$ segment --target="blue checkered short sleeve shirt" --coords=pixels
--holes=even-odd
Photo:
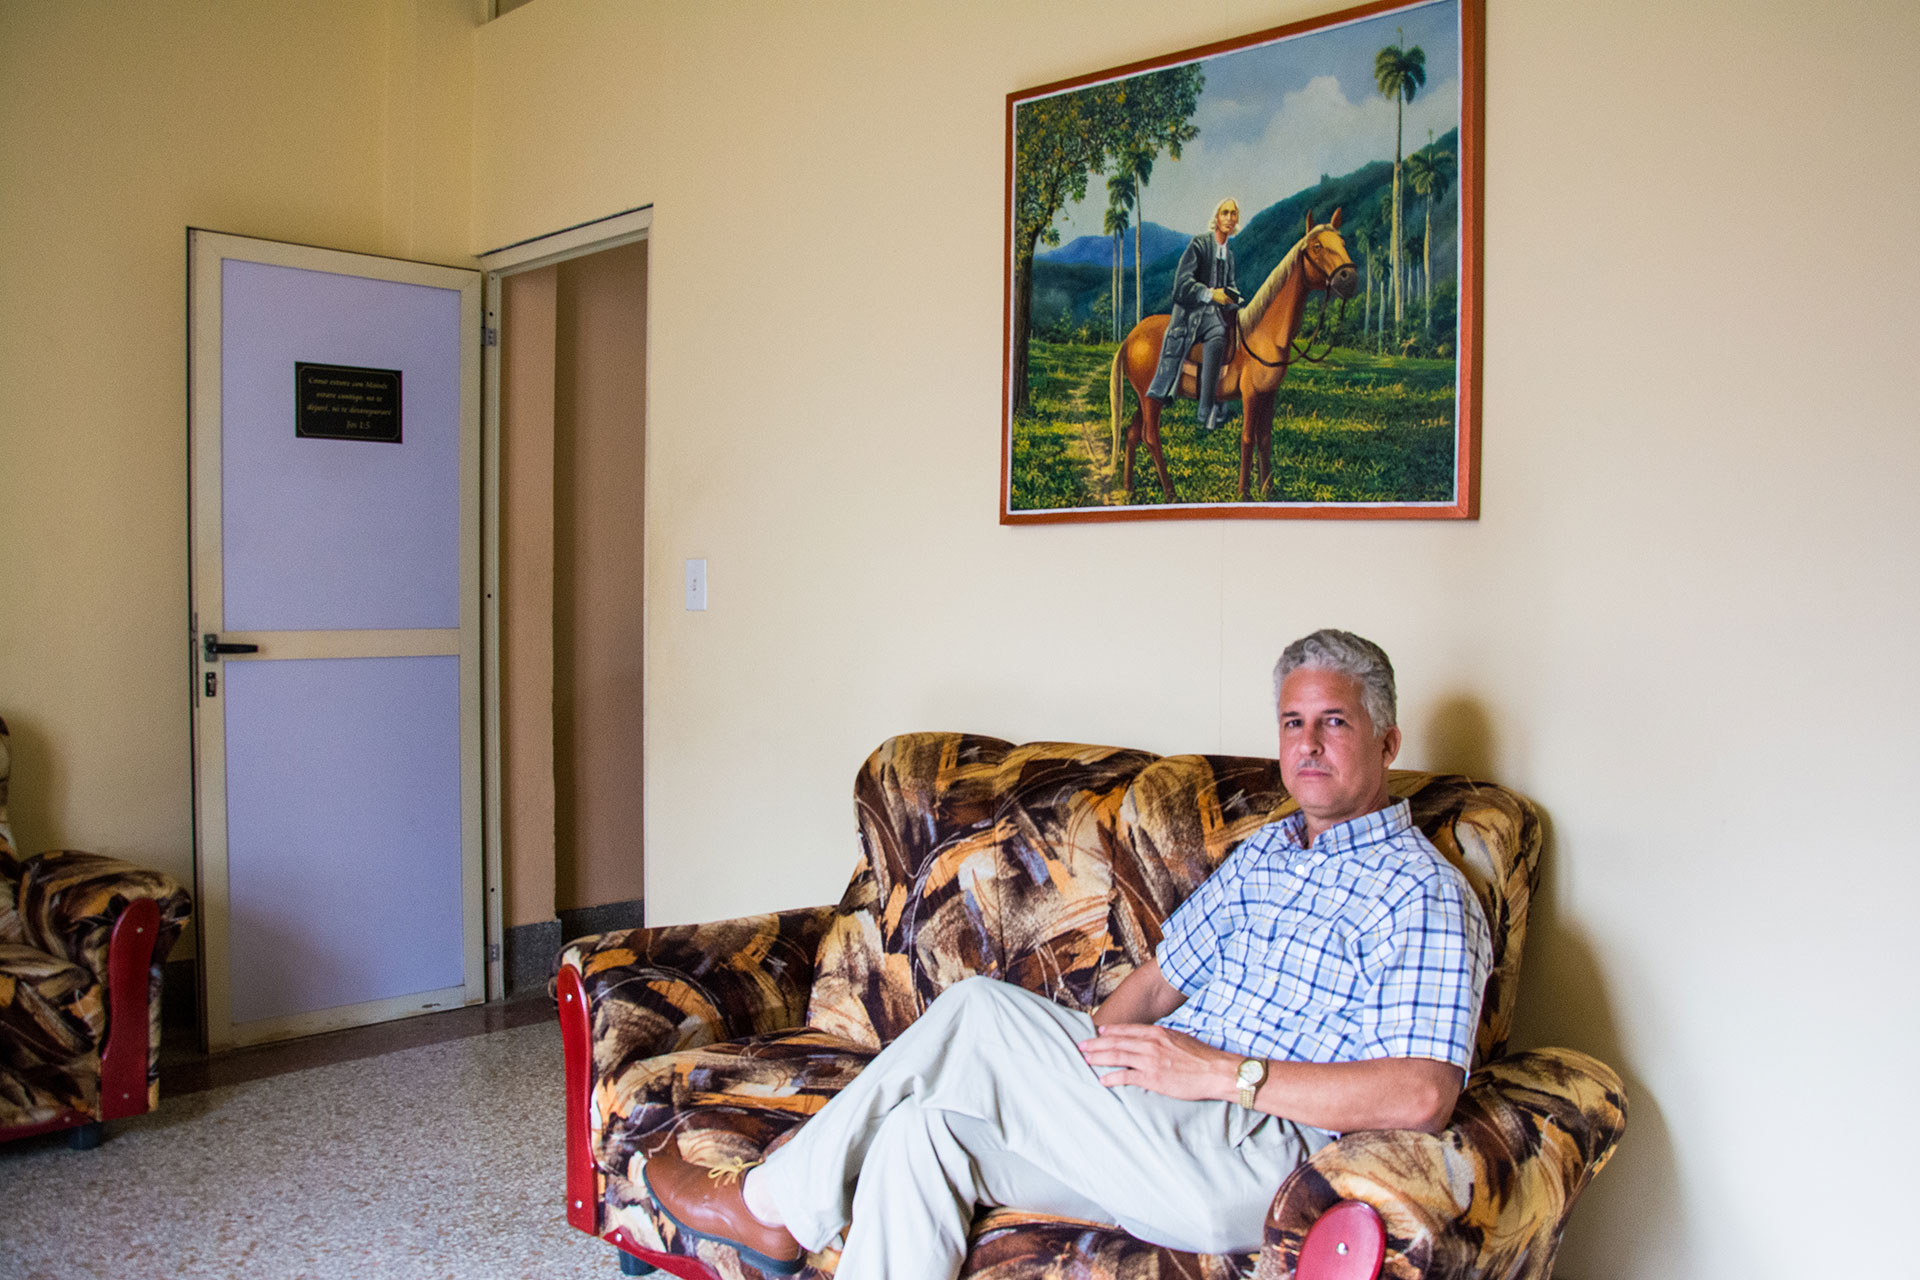
[[[1487,926],[1478,900],[1462,876],[1413,825],[1409,803],[1402,801],[1322,832],[1309,849],[1304,843],[1304,818],[1298,813],[1262,828],[1246,840],[1168,919],[1156,958],[1165,979],[1188,999],[1159,1023],[1231,1052],[1270,1059],[1330,1063],[1382,1058],[1429,1058],[1469,1069],[1491,952]]]

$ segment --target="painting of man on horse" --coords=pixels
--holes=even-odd
[[[1172,316],[1150,316],[1135,327],[1113,356],[1108,395],[1115,461],[1124,445],[1123,489],[1131,493],[1135,446],[1145,440],[1167,501],[1177,501],[1164,461],[1160,435],[1163,408],[1176,388],[1199,401],[1202,430],[1212,430],[1222,400],[1243,401],[1238,496],[1243,502],[1249,498],[1249,465],[1257,449],[1261,487],[1271,480],[1274,403],[1278,387],[1294,358],[1310,358],[1311,337],[1306,346],[1295,347],[1308,295],[1318,292],[1324,301],[1329,294],[1350,300],[1356,290],[1357,272],[1338,233],[1343,211],[1336,209],[1328,223],[1315,227],[1309,213],[1304,236],[1273,270],[1251,300],[1238,309],[1229,308],[1224,290],[1212,305],[1232,315],[1218,327],[1233,333],[1236,347],[1223,369],[1219,353],[1205,352],[1197,368],[1188,355],[1186,337],[1174,329],[1181,313],[1177,302]],[[1138,405],[1123,431],[1119,421],[1124,404],[1123,384],[1132,386]],[[1150,384],[1142,379],[1147,368],[1155,370]],[[1149,363],[1149,350],[1159,354]]]
[[[1008,96],[1008,290],[1002,481],[1002,521],[1229,516],[1470,518],[1476,511],[1473,311],[1477,296],[1476,205],[1480,0],[1432,0],[1384,10],[1361,10]]]

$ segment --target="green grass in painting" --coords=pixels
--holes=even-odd
[[[1095,416],[1102,418],[1102,439],[1107,435],[1102,408],[1097,415],[1087,391],[1089,376],[1101,383],[1099,404],[1105,404],[1104,383],[1113,348],[1102,349],[1064,344],[1033,343],[1029,355],[1030,408],[1016,420],[1012,436],[1010,478],[1014,509],[1054,509],[1103,505],[1105,478],[1096,476],[1096,466],[1104,464],[1106,449],[1102,444],[1096,454],[1089,445],[1088,425]]]
[[[1272,484],[1262,493],[1255,475],[1250,501],[1335,503],[1450,501],[1454,467],[1454,362],[1447,360],[1387,357],[1340,347],[1324,365],[1294,365],[1281,387],[1275,415]],[[1107,376],[1114,347],[1033,343],[1029,357],[1033,408],[1013,423],[1011,478],[1014,511],[1124,504],[1153,505],[1164,501],[1145,445],[1136,449],[1132,497],[1120,494],[1118,472],[1108,468]],[[1194,402],[1181,400],[1168,407],[1161,432],[1167,467],[1180,503],[1237,502],[1238,498],[1239,415],[1206,437],[1195,429]]]

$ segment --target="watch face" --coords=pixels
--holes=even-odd
[[[1254,1085],[1259,1083],[1263,1074],[1260,1062],[1254,1059],[1248,1059],[1242,1063],[1238,1070],[1236,1080],[1242,1086]]]

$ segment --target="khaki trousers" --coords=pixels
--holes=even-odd
[[[1183,1102],[1133,1086],[1105,1087],[1076,1045],[1095,1033],[1091,1018],[994,979],[973,978],[953,986],[768,1160],[755,1176],[798,1241],[816,1251],[847,1232],[837,1280],[949,1279],[960,1271],[976,1205],[1005,1206],[1116,1225],[1141,1239],[1181,1250],[1211,1253],[1252,1251],[1261,1244],[1265,1214],[1286,1175],[1327,1139],[1326,1133],[1224,1102]]]

